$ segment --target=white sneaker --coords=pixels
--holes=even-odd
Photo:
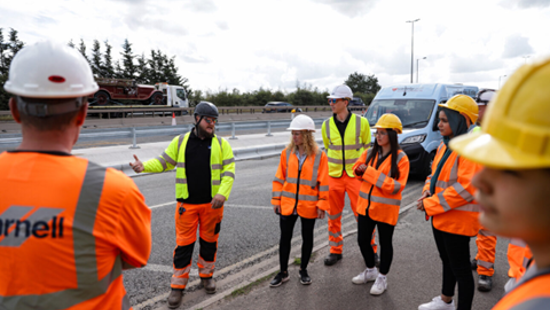
[[[431,302],[423,304],[418,307],[418,310],[455,310],[455,307],[454,300],[449,304],[445,302],[441,299],[441,295],[433,298]]]
[[[364,284],[368,282],[371,282],[376,280],[378,276],[378,271],[375,267],[371,270],[367,269],[366,269],[362,272],[351,280],[355,284]]]
[[[370,294],[375,295],[381,295],[387,288],[387,281],[386,277],[377,276],[376,280],[372,287],[371,286]]]

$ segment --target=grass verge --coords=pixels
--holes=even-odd
[[[248,294],[252,289],[260,284],[266,280],[271,278],[275,276],[278,272],[274,272],[253,282],[241,288],[235,290],[229,295],[224,298],[229,299],[234,298],[241,295],[243,295]]]

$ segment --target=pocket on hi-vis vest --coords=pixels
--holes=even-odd
[[[26,206],[12,206],[0,214],[0,246],[9,247],[18,247],[25,243],[30,238],[63,238],[63,227],[64,217],[57,216],[65,209],[41,207],[37,208]]]

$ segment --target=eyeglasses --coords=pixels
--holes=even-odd
[[[328,99],[328,102],[329,104],[333,104],[337,103],[338,100],[342,100],[340,99],[330,98],[332,99]]]
[[[209,124],[213,124],[211,123],[216,124],[219,122],[217,121],[219,120],[215,119],[204,118],[204,120]]]
[[[384,132],[378,131],[374,134],[377,135],[379,135],[383,136],[387,135],[387,132]]]

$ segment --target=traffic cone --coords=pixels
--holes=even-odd
[[[172,126],[176,126],[177,125],[174,111],[173,113],[172,120]]]

